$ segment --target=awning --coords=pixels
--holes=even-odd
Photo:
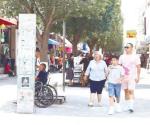
[[[72,43],[68,40],[65,38],[65,47],[73,48],[72,47]],[[63,36],[60,36],[60,37],[62,40],[63,42]]]
[[[79,50],[83,53],[89,53],[90,51],[90,49],[87,43],[85,42],[81,42],[80,44],[79,42],[77,46],[78,50]]]
[[[59,41],[58,43],[57,41],[52,39],[48,39],[48,44],[55,45],[59,45]]]
[[[16,25],[16,24],[5,19],[0,17],[0,25],[4,24],[5,25],[7,26],[12,25]]]

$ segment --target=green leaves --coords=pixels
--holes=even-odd
[[[93,38],[96,44],[109,49],[115,43],[116,47],[122,43],[122,21],[120,7],[120,0],[0,0],[0,9],[1,7],[0,15],[10,16],[14,17],[18,16],[19,13],[36,13],[37,17],[37,24],[38,26],[43,32],[46,31],[45,33],[51,31],[56,31],[60,33],[62,30],[62,20],[66,20],[67,30],[67,34],[72,40],[71,36],[75,36],[79,34],[80,34],[80,39],[84,40],[93,41]]]

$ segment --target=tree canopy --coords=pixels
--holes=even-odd
[[[47,43],[49,35],[49,32],[53,30],[61,32],[62,28],[62,21],[65,20],[67,25],[67,36],[69,36],[70,41],[74,44],[72,45],[77,45],[78,41],[84,40],[88,41],[89,45],[95,45],[99,46],[103,48],[108,48],[109,50],[118,49],[121,44],[122,40],[122,22],[120,8],[120,0],[0,0],[2,1],[0,5],[1,9],[1,14],[17,18],[18,14],[21,13],[35,13],[37,16],[37,39],[41,47],[42,54],[43,60],[46,60],[47,48]],[[111,47],[112,44],[116,44],[116,46]]]

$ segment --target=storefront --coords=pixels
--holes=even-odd
[[[0,17],[0,73],[4,73],[4,67],[8,59],[10,62],[10,63],[12,70],[14,70],[15,56],[15,31],[16,27],[15,29],[16,24],[5,19]]]

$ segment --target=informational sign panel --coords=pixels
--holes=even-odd
[[[127,38],[136,38],[137,32],[134,30],[128,30],[127,33]]]
[[[34,111],[34,92],[35,74],[35,61],[36,35],[36,15],[34,14],[19,14],[19,24],[18,35],[17,46],[16,44],[17,50],[16,58],[17,60],[17,112],[22,113],[33,113]]]

